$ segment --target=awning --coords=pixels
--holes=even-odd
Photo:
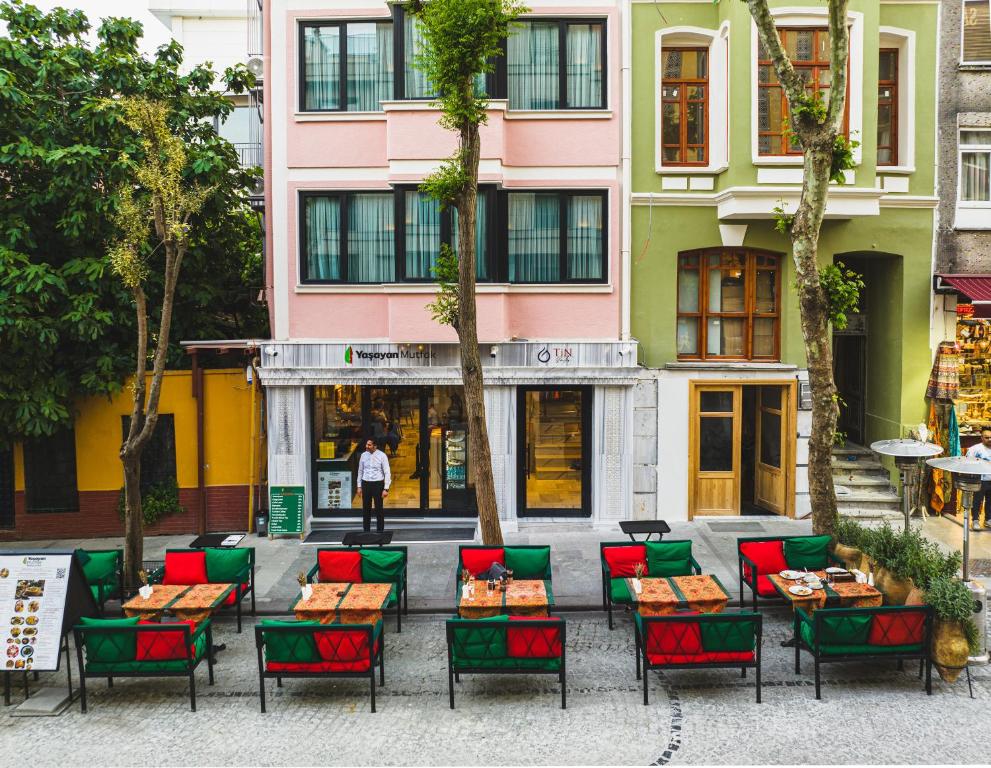
[[[972,304],[991,304],[991,274],[936,274],[937,280],[936,290],[949,288],[953,289],[969,298]]]

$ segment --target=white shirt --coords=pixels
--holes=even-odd
[[[970,447],[967,451],[967,456],[970,458],[974,458],[987,461],[991,461],[991,449],[984,446],[983,441]],[[982,481],[991,481],[991,474],[985,474],[981,476]]]
[[[377,450],[371,453],[366,450],[360,457],[358,468],[357,487],[361,489],[362,481],[376,482],[384,480],[384,490],[388,490],[391,484],[391,473],[388,459],[384,452]]]

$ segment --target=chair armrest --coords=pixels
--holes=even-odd
[[[211,624],[210,618],[206,618],[197,626],[196,630],[192,635],[190,640],[193,644],[198,640],[201,635],[205,633]]]
[[[692,572],[696,575],[701,575],[702,569],[700,565],[694,557],[695,556],[691,556],[690,561],[691,559],[691,568]]]
[[[319,563],[317,563],[307,572],[306,579],[307,583],[314,583],[319,570]]]
[[[164,566],[161,566],[153,570],[147,574],[148,582],[149,585],[154,584],[161,584],[164,577]]]
[[[741,568],[741,578],[749,585],[756,583],[756,577],[758,568],[757,564],[741,552],[738,551],[738,557]],[[751,572],[751,577],[748,581],[745,574],[745,569],[741,566],[748,566]]]
[[[249,565],[244,567],[241,571],[239,571],[235,578],[235,582],[240,589],[240,585],[247,583],[253,583],[251,579],[251,566]]]
[[[795,615],[800,623],[804,623],[807,624],[814,629],[814,621],[812,617],[801,607],[797,607],[795,610]]]

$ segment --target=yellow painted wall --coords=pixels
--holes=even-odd
[[[248,485],[250,472],[251,388],[242,369],[204,371],[205,406],[204,431],[206,464],[205,481],[207,486]],[[117,490],[123,485],[122,469],[118,453],[122,437],[121,417],[131,413],[130,388],[126,385],[118,395],[110,399],[98,396],[85,398],[77,402],[75,422],[77,481],[79,491]],[[159,413],[173,413],[175,425],[177,482],[181,488],[195,488],[197,484],[196,458],[196,401],[192,396],[191,371],[169,371],[163,379]],[[15,489],[24,490],[23,455],[18,445],[15,451]]]

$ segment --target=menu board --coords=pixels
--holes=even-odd
[[[304,488],[300,486],[270,486],[270,500],[268,530],[269,536],[288,534],[301,534],[303,530],[304,502]]]
[[[0,669],[7,672],[32,670],[49,671],[58,669],[64,616],[72,563],[72,554],[26,554],[6,555],[0,554],[0,641],[3,647]]]
[[[318,471],[317,476],[317,508],[322,510],[329,509],[351,508],[352,504],[351,486],[352,482],[352,473],[348,471]]]

